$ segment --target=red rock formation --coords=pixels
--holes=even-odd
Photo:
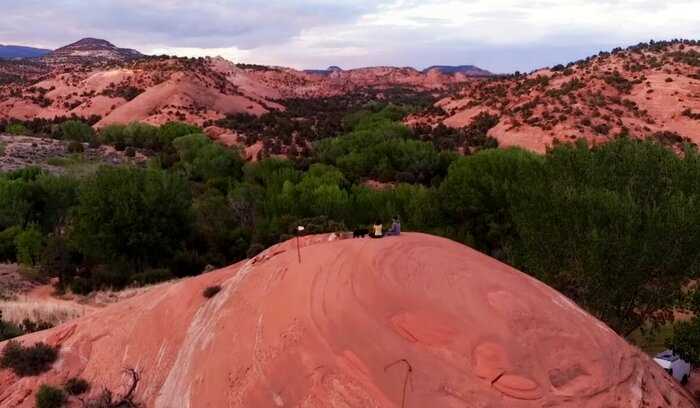
[[[423,73],[411,68],[379,67],[350,70],[333,70],[328,75],[310,73],[287,68],[236,64],[219,57],[215,58],[194,59],[159,57],[145,57],[135,51],[118,48],[105,40],[86,39],[59,49],[36,61],[28,62],[16,61],[0,62],[0,120],[12,118],[23,120],[77,115],[86,118],[98,114],[102,119],[96,126],[137,121],[158,124],[173,120],[185,121],[201,125],[207,121],[221,118],[231,113],[247,113],[259,115],[273,109],[282,110],[286,108],[278,101],[289,98],[306,98],[338,95],[369,87],[382,89],[397,86],[405,86],[423,90],[442,90],[448,85],[470,80],[463,72],[445,74],[438,70]]]
[[[18,379],[7,371],[0,372],[0,407],[33,407],[33,394],[40,383],[58,384],[77,374],[92,382],[94,393],[104,386],[124,393],[124,367],[136,368],[140,376],[135,399],[149,407],[507,407],[512,408],[539,407],[696,407],[689,394],[646,356],[556,291],[506,265],[455,242],[422,234],[404,234],[398,238],[333,240],[327,236],[304,237],[299,264],[294,240],[272,247],[253,259],[201,276],[158,286],[146,293],[98,311],[69,324],[20,338],[26,345],[41,340],[60,345],[60,359],[49,373],[33,378]],[[203,288],[217,284],[223,289],[209,300],[202,296]]]
[[[519,146],[542,153],[557,140],[565,142],[583,138],[593,143],[606,142],[626,129],[632,137],[645,138],[659,132],[672,132],[694,143],[700,143],[700,114],[700,91],[700,46],[693,44],[658,44],[600,55],[559,70],[542,69],[520,77],[496,78],[491,80],[465,82],[461,88],[436,104],[445,111],[441,117],[410,118],[415,123],[440,123],[456,128],[468,125],[473,117],[481,111],[488,111],[500,115],[500,123],[488,132],[504,146]],[[659,136],[664,142],[679,143],[678,136],[667,134]]]

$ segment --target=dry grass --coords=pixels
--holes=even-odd
[[[161,282],[156,284],[139,287],[133,287],[124,289],[119,291],[105,290],[97,291],[85,296],[76,296],[73,300],[94,307],[102,307],[128,299],[139,295],[161,286],[171,284],[178,281],[178,279],[174,279],[165,282]]]
[[[0,302],[0,310],[2,313],[3,320],[19,323],[26,319],[36,322],[45,322],[56,325],[78,318],[85,314],[89,309],[80,305],[75,305],[68,303],[37,300],[29,300],[25,301],[19,300],[13,301],[4,301]]]

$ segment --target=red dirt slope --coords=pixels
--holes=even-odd
[[[411,119],[412,121],[433,124],[440,123],[457,128],[468,125],[481,111],[499,116],[501,122],[488,132],[504,146],[516,145],[535,151],[543,152],[556,141],[568,141],[583,138],[593,143],[605,142],[623,132],[638,138],[654,137],[665,143],[678,144],[684,141],[700,143],[700,46],[696,43],[671,42],[639,45],[623,50],[619,49],[554,69],[542,69],[527,75],[497,78],[481,81],[465,82],[452,94],[436,104],[444,112]]]
[[[271,248],[254,259],[195,278],[164,285],[63,326],[22,338],[24,344],[44,340],[61,346],[60,357],[52,371],[38,378],[17,379],[7,371],[0,372],[0,407],[32,407],[33,392],[42,383],[58,384],[77,374],[91,381],[96,393],[102,385],[123,391],[123,367],[134,367],[142,376],[136,392],[137,400],[149,407],[402,407],[436,407],[696,407],[690,396],[642,353],[551,288],[499,262],[453,241],[421,234],[406,234],[381,240],[361,239],[329,242],[328,236],[306,237],[299,265],[293,240]],[[202,295],[203,288],[220,283],[224,289],[208,301]]]

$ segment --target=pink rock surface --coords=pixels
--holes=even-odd
[[[58,384],[77,374],[90,381],[97,393],[103,385],[124,392],[123,368],[134,367],[143,378],[136,389],[137,400],[149,407],[458,407],[696,407],[691,396],[642,353],[556,291],[510,267],[451,240],[411,232],[394,238],[336,240],[334,236],[303,237],[299,264],[294,240],[270,248],[255,258],[202,276],[164,285],[60,327],[20,338],[27,345],[39,340],[61,345],[60,358],[51,371],[37,378],[19,379],[6,370],[0,372],[0,407],[33,407],[33,393],[40,383]],[[223,290],[209,300],[201,296],[204,287],[220,284]]]

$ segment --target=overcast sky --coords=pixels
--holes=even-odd
[[[568,62],[603,50],[655,39],[689,38],[700,39],[700,0],[466,0],[460,1],[438,0],[278,0],[256,1],[234,0],[0,0],[2,19],[0,26],[0,43],[56,48],[84,37],[103,38],[123,47],[135,48],[145,53],[162,53],[192,56],[220,55],[235,61],[290,66],[298,68],[324,68],[332,64],[347,68],[376,65],[412,66],[420,68],[436,64],[473,64],[497,72],[527,71],[543,66]]]

